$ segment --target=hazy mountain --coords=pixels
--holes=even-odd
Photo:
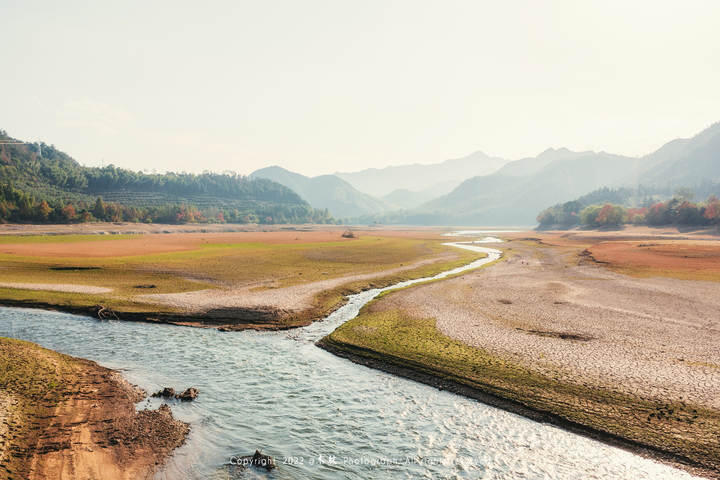
[[[651,154],[644,157],[646,165],[642,183],[663,186],[667,185],[689,187],[703,183],[720,181],[720,122],[711,126],[690,139],[677,139],[670,142]]]
[[[433,200],[416,209],[417,214],[426,214],[433,223],[467,224],[532,225],[539,210],[563,200],[576,197],[606,185],[635,185],[642,163],[640,159],[614,155],[603,152],[573,152],[566,149],[545,151],[537,157],[523,159],[510,163],[494,174],[468,179],[447,195]]]
[[[602,187],[635,187],[641,184],[662,187],[693,187],[720,181],[720,123],[714,125],[692,138],[673,140],[651,154],[638,158],[615,155],[604,152],[575,152],[565,149],[550,149],[537,156],[510,162],[493,174],[468,179],[448,194],[425,203],[413,211],[412,218],[425,223],[523,225],[533,224],[537,213],[546,207],[576,198]]]
[[[399,189],[414,192],[428,191],[432,196],[442,195],[449,192],[467,178],[480,175],[486,175],[494,172],[509,161],[500,158],[488,156],[481,152],[476,152],[465,157],[448,160],[441,163],[424,165],[418,164],[385,167],[381,169],[373,168],[356,172],[336,173],[337,176],[347,181],[360,191],[379,197],[385,196]]]
[[[389,206],[396,209],[412,209],[421,205],[438,196],[427,190],[423,191],[413,191],[405,189],[398,189],[380,198]]]
[[[315,177],[309,177],[290,171],[278,166],[273,166],[254,171],[249,178],[262,178],[271,180],[289,188],[297,193],[313,207],[323,209],[327,208],[335,218],[345,218],[384,212],[389,208],[382,201],[367,194],[360,192],[347,182],[334,175],[323,175]]]

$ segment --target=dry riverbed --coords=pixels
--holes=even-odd
[[[495,265],[448,280],[414,287],[386,295],[365,307],[359,317],[343,325],[321,343],[334,352],[371,365],[467,394],[509,409],[673,461],[713,477],[720,474],[720,282],[704,280],[715,272],[702,271],[700,280],[659,277],[672,262],[665,257],[661,269],[648,276],[652,263],[634,277],[618,273],[595,261],[591,251],[614,251],[605,244],[613,241],[612,235],[601,235],[602,239],[574,238],[570,235],[527,233],[499,246],[506,258]],[[700,248],[704,256],[720,254],[720,241],[703,240]],[[683,242],[680,252],[686,252],[688,240],[665,239],[667,243]],[[649,241],[643,237],[630,240],[644,246]]]

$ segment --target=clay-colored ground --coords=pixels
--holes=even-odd
[[[82,479],[130,480],[152,478],[153,474],[171,452],[183,443],[188,430],[188,425],[173,419],[167,406],[158,410],[136,412],[135,405],[144,395],[129,385],[116,373],[88,361],[59,354],[27,342],[0,338],[0,412],[2,439],[0,443],[0,478],[41,480]]]
[[[687,240],[683,234],[668,234],[671,238],[647,240],[648,232],[629,242],[625,234],[614,233],[623,243],[612,242],[612,233],[581,232],[541,233],[507,235],[516,239],[497,246],[505,252],[505,259],[495,265],[457,277],[388,294],[367,307],[358,318],[338,329],[328,339],[333,346],[361,356],[375,352],[414,368],[452,376],[479,389],[585,425],[689,458],[719,473],[720,439],[716,433],[720,426],[720,282],[677,279],[678,270],[692,278],[704,278],[718,267],[714,261],[720,243],[713,240]],[[623,275],[594,260],[601,258],[612,259],[614,268],[622,261],[645,262],[643,275]],[[658,244],[649,254],[639,245]],[[687,269],[689,259],[697,268]]]
[[[102,306],[106,315],[137,319],[148,318],[191,324],[205,321],[226,328],[278,328],[303,324],[326,314],[341,302],[344,294],[370,287],[429,275],[470,261],[478,255],[441,245],[447,240],[438,230],[355,230],[355,238],[343,238],[343,229],[338,227],[246,232],[186,232],[133,234],[122,228],[111,235],[78,234],[86,225],[78,225],[75,231],[64,225],[63,234],[41,235],[34,226],[21,231],[27,235],[0,234],[0,302],[12,305],[58,307],[66,310],[92,313]]]
[[[720,232],[713,230],[683,232],[670,228],[630,227],[617,231],[584,231],[580,230],[552,232],[532,233],[531,237],[540,238],[546,245],[587,249],[586,259],[599,263],[616,272],[631,276],[644,278],[655,277],[665,277],[692,280],[720,281]],[[507,238],[521,238],[528,235],[514,233]]]
[[[604,263],[612,269],[629,275],[646,276],[668,276],[677,278],[700,279],[720,281],[720,241],[639,241],[637,242],[605,242],[592,246],[589,251],[596,261]]]

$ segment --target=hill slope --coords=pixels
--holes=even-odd
[[[708,182],[720,182],[720,121],[691,138],[673,140],[654,152],[644,157],[645,169],[643,173],[644,183],[661,186],[689,187]]]
[[[633,183],[638,177],[639,160],[605,153],[585,152],[574,152],[563,150],[549,150],[534,158],[518,160],[507,165],[494,174],[468,179],[447,195],[428,202],[417,209],[415,213],[428,215],[430,223],[520,225],[534,224],[539,205],[550,206],[564,199],[576,197],[605,185],[620,185]]]
[[[25,221],[40,219],[25,218],[32,212],[20,212],[34,208],[43,200],[58,211],[69,204],[74,204],[74,209],[83,209],[94,203],[97,197],[136,209],[158,209],[181,205],[193,206],[212,214],[217,219],[224,217],[229,221],[260,219],[269,223],[323,221],[329,220],[320,212],[316,212],[291,189],[266,179],[253,180],[239,175],[215,174],[203,174],[199,175],[182,173],[148,174],[121,169],[111,165],[103,168],[84,167],[68,155],[52,146],[44,144],[9,144],[18,141],[0,130],[0,181],[4,194],[0,196],[0,220]]]
[[[272,166],[255,171],[250,175],[250,179],[268,179],[283,185],[295,191],[313,207],[328,210],[330,214],[338,218],[343,218],[380,213],[388,209],[382,201],[357,190],[347,182],[334,175],[325,175],[314,177],[309,177],[289,171],[278,166]]]

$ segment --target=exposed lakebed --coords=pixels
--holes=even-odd
[[[156,478],[228,478],[226,464],[235,456],[251,454],[257,448],[275,457],[278,468],[269,473],[249,468],[241,478],[314,479],[425,478],[522,478],[634,479],[691,478],[687,473],[610,446],[446,392],[351,363],[317,347],[313,343],[356,315],[360,308],[384,289],[377,289],[351,296],[347,304],[319,323],[286,332],[230,332],[121,321],[102,321],[61,313],[9,308],[0,308],[0,335],[32,341],[57,351],[94,360],[106,366],[121,369],[128,379],[151,392],[169,384],[180,390],[193,385],[202,392],[196,401],[189,403],[172,402],[175,416],[192,424],[188,442],[176,452]],[[460,272],[498,258],[498,252],[472,244],[456,245],[489,253],[491,257],[441,276]],[[152,398],[139,406],[155,408],[162,400]]]

